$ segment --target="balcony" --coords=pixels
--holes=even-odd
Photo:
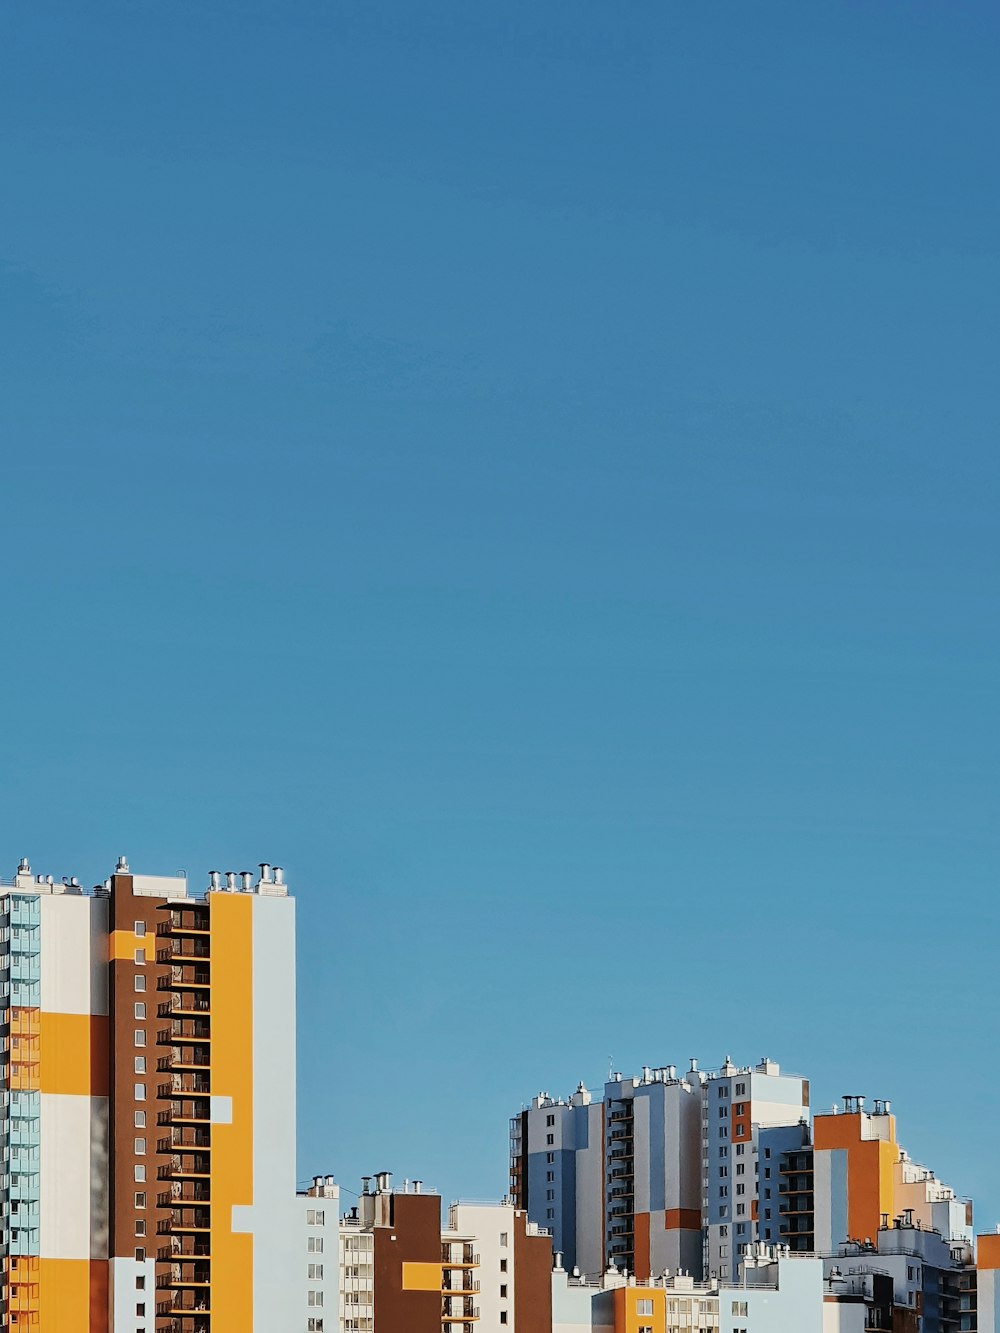
[[[193,959],[186,965],[175,965],[171,966],[168,974],[160,977],[157,984],[159,990],[193,991],[210,989],[210,973],[207,967],[193,965]]]
[[[176,993],[168,1000],[158,1005],[158,1016],[163,1017],[171,1017],[200,1016],[210,1013],[210,998],[197,995],[183,996]],[[170,989],[162,985],[160,989]]]
[[[168,947],[157,950],[157,961],[161,963],[185,961],[190,960],[210,960],[210,944],[208,939],[186,939],[173,941]]]

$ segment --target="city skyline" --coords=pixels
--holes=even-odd
[[[0,280],[0,477],[3,483],[2,875],[26,855],[37,872],[101,883],[122,853],[147,875],[238,873],[265,856],[285,866],[298,902],[299,1176],[335,1171],[347,1197],[370,1170],[426,1179],[450,1197],[505,1189],[510,1114],[541,1091],[601,1090],[609,1070],[770,1059],[808,1079],[816,1107],[856,1093],[893,1101],[911,1153],[975,1196],[980,1230],[1000,1222],[1000,1077],[992,1066],[1000,861],[1000,482],[997,282],[1000,7],[992,0],[945,4],[573,0],[170,0],[10,0],[4,7],[5,201]]]

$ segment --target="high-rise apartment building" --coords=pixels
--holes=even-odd
[[[213,873],[204,893],[190,894],[185,878],[133,875],[123,858],[109,880],[86,893],[76,881],[35,876],[25,860],[11,883],[0,886],[0,969],[7,1052],[2,1091],[7,1127],[3,1149],[11,1186],[2,1203],[3,1325],[18,1333],[266,1333],[285,1326],[296,1293],[294,906],[279,871],[262,864],[259,876]]]
[[[389,1172],[364,1178],[357,1204],[339,1222],[339,1293],[328,1288],[338,1282],[335,1250],[331,1255],[331,1206],[336,1186],[320,1177],[298,1201],[305,1214],[306,1251],[300,1253],[300,1268],[309,1274],[305,1320],[288,1327],[313,1333],[505,1333],[551,1333],[551,1282],[552,1252],[550,1238],[509,1202],[453,1202],[442,1224],[440,1197],[416,1180],[394,1190]]]
[[[719,1072],[700,1072],[696,1062],[679,1078],[675,1066],[645,1067],[637,1080],[616,1074],[605,1084],[603,1098],[596,1102],[582,1084],[567,1101],[540,1094],[511,1122],[510,1179],[513,1197],[535,1223],[552,1230],[553,1246],[569,1268],[600,1275],[609,1263],[644,1278],[670,1270],[729,1279],[735,1275],[742,1254],[760,1238],[759,1222],[778,1205],[768,1197],[763,1203],[758,1194],[757,1141],[762,1130],[774,1126],[796,1127],[808,1114],[808,1081],[783,1073],[773,1060],[740,1069],[727,1059]]]

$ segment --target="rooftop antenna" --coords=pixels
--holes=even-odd
[[[613,1057],[612,1055],[609,1055],[608,1060],[609,1060],[608,1081],[612,1081],[613,1069],[614,1071]]]

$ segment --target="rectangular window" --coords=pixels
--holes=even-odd
[[[548,1208],[546,1212],[547,1219],[551,1220],[555,1217],[554,1209]]]
[[[144,1101],[146,1098],[146,1085],[143,1083],[136,1083],[134,1086],[134,1100],[139,1101]]]
[[[137,1236],[145,1236],[146,1232],[146,1224],[144,1219],[138,1219],[135,1221],[134,1234]]]
[[[506,1284],[500,1284],[500,1298],[506,1300],[508,1292],[508,1288]]]
[[[736,1174],[741,1175],[745,1174],[745,1163],[739,1163],[736,1167]]]
[[[745,1095],[746,1087],[745,1083],[741,1082],[736,1084],[735,1091],[737,1097],[743,1096]]]
[[[146,962],[146,952],[145,948],[137,948],[135,951],[134,960],[136,965],[144,965]]]
[[[554,1114],[548,1114],[546,1117],[546,1125],[550,1127],[554,1126],[555,1122],[555,1118]]]
[[[146,1111],[138,1110],[134,1112],[134,1126],[137,1128],[146,1128]]]
[[[134,985],[134,990],[137,992],[146,992],[146,977],[140,974],[136,974],[133,979]]]
[[[146,1259],[146,1251],[142,1248],[137,1248],[135,1251],[135,1261],[138,1263],[144,1263]]]
[[[727,1108],[724,1106],[720,1106],[718,1109],[720,1118],[724,1118],[727,1114]]]
[[[500,1273],[507,1273],[508,1269],[508,1260],[504,1258],[500,1260]]]
[[[546,1178],[547,1182],[553,1182],[555,1177],[553,1171],[548,1171],[546,1174]]]
[[[499,1244],[501,1248],[508,1248],[508,1233],[504,1232],[505,1233],[500,1233],[499,1240]]]
[[[135,1285],[137,1290],[145,1290],[146,1282],[145,1276],[141,1275],[137,1276]]]
[[[146,1139],[142,1137],[136,1137],[134,1140],[134,1149],[135,1155],[145,1155],[147,1148]]]
[[[134,1180],[137,1182],[145,1182],[146,1178],[146,1169],[144,1164],[137,1164],[134,1168]]]
[[[651,1316],[653,1313],[653,1301],[650,1299],[637,1299],[636,1306],[636,1314],[639,1316]]]
[[[146,1193],[137,1192],[134,1197],[135,1201],[134,1206],[138,1209],[146,1207]]]
[[[136,1303],[136,1316],[141,1318],[145,1316],[145,1303]]]
[[[312,1263],[308,1265],[308,1277],[312,1280],[323,1280],[323,1264]]]
[[[146,1032],[142,1029],[134,1029],[134,1045],[137,1047],[146,1047]]]
[[[134,1009],[134,1015],[137,1020],[145,1020],[146,1016],[146,1006],[144,1002],[135,1002]]]
[[[146,926],[144,922],[140,921],[136,921],[134,924],[134,934],[139,937],[145,936],[146,932]]]
[[[737,1317],[746,1317],[748,1314],[748,1301],[743,1301],[733,1300],[731,1306],[731,1315]]]
[[[323,1292],[316,1290],[309,1290],[307,1296],[307,1306],[318,1307],[323,1306]]]
[[[741,1195],[745,1194],[745,1185],[741,1183],[736,1184],[736,1194]]]
[[[550,1152],[546,1154],[546,1160],[547,1164],[554,1164],[554,1153]]]
[[[548,1145],[554,1145],[554,1134],[550,1133],[546,1135],[546,1141]]]
[[[746,1207],[744,1203],[740,1203],[736,1205],[737,1209],[737,1216],[745,1216]]]
[[[146,1074],[146,1062],[145,1057],[139,1056],[134,1059],[134,1073]]]

